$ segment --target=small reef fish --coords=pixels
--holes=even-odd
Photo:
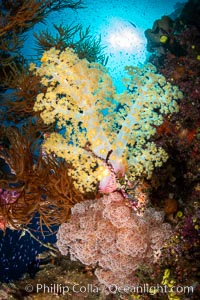
[[[129,21],[128,21],[135,29],[136,27],[136,26],[133,22]]]

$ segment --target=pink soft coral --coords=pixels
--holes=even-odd
[[[67,255],[69,251],[72,260],[80,260],[83,264],[97,266],[95,273],[100,282],[108,286],[114,284],[120,286],[137,284],[137,280],[134,276],[134,271],[142,264],[151,265],[154,257],[154,252],[161,249],[165,240],[170,236],[170,225],[163,222],[163,214],[152,209],[147,209],[144,213],[143,217],[136,215],[120,193],[115,192],[96,200],[89,200],[75,205],[72,209],[72,215],[70,221],[61,225],[57,235],[58,240],[57,245],[63,255]]]

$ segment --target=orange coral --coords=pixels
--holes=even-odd
[[[71,9],[81,8],[81,0],[77,1],[53,1],[49,0],[41,1],[34,0],[16,1],[11,0],[6,3],[7,12],[5,15],[1,14],[0,18],[1,24],[5,24],[0,28],[0,37],[6,35],[12,31],[21,33],[28,29],[38,22],[44,19],[48,13],[52,11],[59,10],[63,8],[73,8]]]
[[[170,126],[171,124],[167,119],[162,123],[164,124],[162,124],[156,128],[156,131],[159,135],[168,134],[166,135],[170,134],[171,130]]]
[[[46,88],[41,86],[40,81],[41,80],[39,76],[33,75],[33,73],[27,70],[25,66],[21,66],[22,68],[20,75],[17,70],[13,74],[13,78],[11,83],[10,81],[10,86],[14,89],[13,93],[6,97],[7,98],[3,97],[3,101],[2,103],[6,106],[6,110],[7,118],[8,119],[14,122],[28,117],[32,117],[37,116],[39,119],[39,114],[34,111],[33,108],[38,90],[45,92]]]
[[[17,1],[11,0],[6,1],[1,1],[1,5],[0,22],[1,25],[0,30],[0,62],[0,87],[7,88],[12,81],[16,78],[16,73],[20,74],[22,69],[21,64],[23,67],[23,57],[19,54],[19,50],[22,46],[25,38],[22,34],[32,27],[37,23],[43,20],[50,12],[66,8],[71,8],[73,9],[82,8],[81,0],[73,1],[75,0],[66,0],[62,1],[56,0],[55,1],[49,0],[41,1],[33,0]]]
[[[174,199],[167,198],[166,200],[165,198],[164,205],[164,210],[167,215],[170,215],[175,213],[175,211],[176,213],[178,209],[178,205],[176,200]]]
[[[61,224],[67,220],[70,214],[70,208],[76,203],[83,200],[83,196],[74,188],[72,180],[68,175],[68,169],[71,167],[63,161],[58,162],[54,156],[43,156],[35,157],[31,151],[35,146],[34,141],[37,134],[37,130],[27,133],[25,138],[16,128],[2,128],[0,136],[2,141],[6,141],[8,143],[2,147],[0,152],[0,156],[9,167],[11,171],[9,175],[5,174],[0,181],[1,187],[8,190],[15,190],[20,194],[16,202],[0,206],[0,215],[7,224],[13,228],[17,228],[21,225],[27,225],[36,214],[39,212],[40,224],[48,226]]]

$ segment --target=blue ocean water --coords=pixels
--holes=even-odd
[[[28,273],[30,277],[34,277],[35,273],[37,272],[39,267],[40,261],[37,257],[38,254],[44,252],[46,248],[40,244],[27,233],[24,235],[21,231],[6,229],[6,232],[0,231],[0,282],[7,282],[18,279],[25,273]],[[55,235],[47,236],[44,237],[40,232],[40,227],[38,222],[38,218],[35,218],[29,228],[32,234],[44,244],[51,243],[51,244],[55,243],[56,239]]]
[[[58,12],[51,13],[48,18],[46,24],[37,24],[29,33],[26,41],[22,50],[22,54],[29,57],[36,54],[35,50],[35,40],[33,34],[35,32],[37,33],[47,28],[48,28],[49,32],[54,32],[53,24],[59,25],[82,24],[83,28],[90,26],[91,34],[95,36],[101,36],[102,45],[106,46],[104,53],[109,57],[107,66],[116,86],[120,92],[122,88],[121,79],[124,74],[124,66],[129,65],[139,65],[145,62],[148,56],[146,49],[146,40],[144,35],[144,31],[149,28],[151,28],[155,20],[159,19],[164,15],[171,15],[181,4],[187,1],[181,0],[180,1],[174,0],[164,1],[166,0],[111,0],[113,1],[101,0],[97,1],[93,0],[84,0],[83,3],[85,8],[74,11],[75,10],[68,9]]]
[[[146,49],[146,41],[144,35],[144,30],[151,28],[155,20],[160,18],[164,15],[169,15],[174,11],[177,0],[172,0],[168,1],[162,0],[154,0],[150,1],[138,0],[111,0],[113,1],[101,0],[97,1],[93,0],[84,0],[85,8],[74,11],[69,9],[58,12],[51,13],[47,19],[45,24],[37,24],[28,32],[26,41],[21,51],[24,56],[30,59],[36,55],[35,46],[34,32],[38,33],[46,28],[50,31],[54,32],[53,24],[59,25],[82,24],[84,28],[90,25],[91,34],[101,37],[102,44],[106,46],[105,50],[105,54],[109,57],[107,67],[119,91],[122,90],[121,79],[124,75],[124,67],[127,65],[139,65],[145,62],[148,56]],[[25,272],[32,274],[39,264],[35,256],[45,249],[28,235],[20,239],[20,233],[15,231],[7,230],[6,237],[0,232],[0,264],[1,268],[0,273],[0,281],[7,281],[15,279],[19,277]]]

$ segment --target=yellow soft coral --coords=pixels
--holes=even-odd
[[[56,121],[58,127],[65,130],[64,134],[52,134],[44,143],[47,152],[54,151],[58,156],[63,158],[74,166],[70,173],[79,189],[89,191],[95,188],[102,177],[109,176],[109,172],[105,170],[105,162],[109,154],[109,161],[115,172],[125,172],[128,168],[128,173],[132,179],[140,175],[151,176],[154,167],[159,166],[167,159],[167,155],[163,149],[157,149],[155,144],[148,142],[149,138],[155,133],[154,125],[160,125],[163,120],[162,114],[175,112],[178,108],[176,100],[181,97],[180,91],[165,80],[163,76],[156,74],[156,69],[150,63],[142,68],[126,67],[127,77],[124,81],[128,89],[121,94],[116,94],[112,81],[105,67],[97,63],[90,63],[86,60],[79,59],[73,49],[67,48],[62,52],[53,48],[43,54],[41,67],[37,68],[31,64],[31,70],[35,69],[35,73],[42,77],[41,83],[47,87],[46,93],[39,93],[34,107],[34,111],[41,111],[41,117],[47,125]]]
[[[170,273],[171,273],[169,269],[165,269],[161,284],[168,287],[167,292],[168,290],[168,299],[171,300],[180,300],[180,298],[173,290],[176,284],[175,280],[171,279],[170,277]]]

